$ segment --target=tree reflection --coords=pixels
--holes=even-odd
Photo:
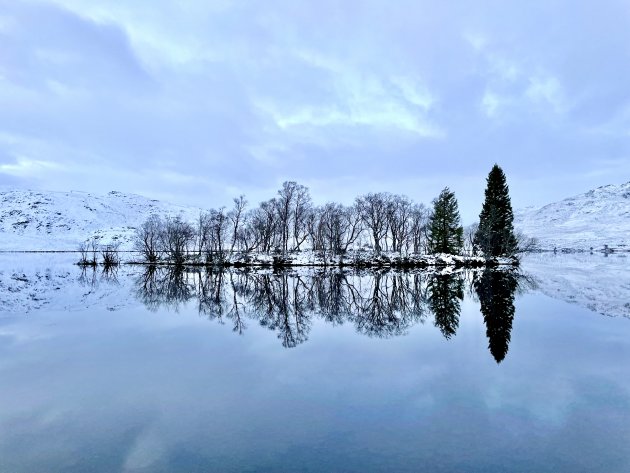
[[[461,274],[450,274],[438,274],[431,277],[428,283],[428,294],[429,306],[434,315],[435,325],[438,327],[445,338],[449,339],[454,336],[459,325],[459,319],[461,308],[461,302],[464,296],[464,286]]]
[[[447,340],[455,335],[458,328],[465,285],[470,287],[481,301],[492,353],[498,361],[505,357],[513,313],[513,297],[516,284],[507,273],[488,271],[477,277],[463,271],[452,274],[433,274],[421,271],[366,270],[346,269],[327,270],[319,269],[311,271],[235,269],[228,271],[205,268],[190,269],[170,267],[147,266],[143,274],[136,279],[136,296],[153,312],[163,305],[174,311],[186,304],[194,304],[200,315],[223,324],[231,325],[234,332],[242,334],[252,321],[275,332],[283,346],[289,348],[296,347],[307,340],[315,319],[336,325],[351,323],[359,333],[372,337],[385,338],[403,335],[416,324],[424,322],[429,314],[434,314],[434,322]]]
[[[514,303],[515,293],[519,286],[519,281],[517,276],[511,272],[506,271],[486,270],[476,280],[474,284],[476,293],[479,299],[486,328],[490,351],[497,363],[501,363],[507,354],[511,337],[511,333],[515,310]]]

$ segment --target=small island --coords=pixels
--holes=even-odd
[[[228,267],[389,267],[393,268],[460,267],[474,268],[519,265],[519,254],[530,245],[513,231],[513,214],[505,174],[496,163],[488,175],[484,201],[478,223],[463,229],[455,193],[446,186],[428,208],[404,196],[387,193],[370,193],[357,197],[351,207],[336,203],[314,206],[308,188],[293,181],[285,182],[275,197],[248,211],[244,195],[234,199],[234,207],[228,211],[223,207],[200,214],[196,222],[188,222],[179,217],[151,215],[136,230],[133,257],[125,263],[149,265]],[[116,247],[111,245],[100,247],[92,240],[81,244],[79,264],[85,266],[115,266],[122,262]]]

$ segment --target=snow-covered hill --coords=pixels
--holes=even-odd
[[[197,219],[201,209],[174,205],[131,194],[125,194],[113,191],[103,196],[82,192],[62,192],[9,190],[0,192],[0,251],[41,250],[73,251],[77,249],[79,243],[96,236],[101,243],[120,242],[122,249],[130,249],[135,229],[151,214],[179,216],[191,222]],[[630,250],[630,182],[620,185],[609,185],[538,208],[530,208],[515,212],[515,228],[526,235],[536,238],[540,249],[602,250],[605,245],[618,250]]]
[[[630,182],[620,185],[607,185],[567,199],[538,208],[531,208],[515,212],[515,228],[528,236],[536,238],[540,249],[551,249],[588,250],[592,247],[596,251],[602,250],[604,245],[617,250],[630,250]]]
[[[187,220],[192,221],[198,217],[200,209],[173,205],[131,194],[125,194],[113,191],[105,195],[98,195],[82,192],[44,192],[21,190],[0,191],[0,251],[37,250],[76,250],[79,243],[96,236],[102,244],[119,242],[122,249],[131,249],[131,242],[136,227],[152,214],[175,216],[180,215]]]

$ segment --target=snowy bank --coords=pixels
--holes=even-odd
[[[486,258],[478,256],[465,256],[445,254],[428,255],[424,254],[410,254],[404,255],[393,252],[376,252],[364,250],[350,250],[344,254],[340,255],[322,251],[305,250],[280,254],[269,254],[253,252],[246,253],[241,252],[219,257],[215,255],[213,260],[209,260],[203,255],[189,255],[184,265],[240,267],[338,267],[377,268],[381,267],[398,268],[416,268],[437,267],[472,268],[506,266],[518,266],[519,262],[518,258],[513,257],[505,258]],[[150,264],[136,258],[126,262],[137,264]],[[156,264],[171,264],[166,260],[162,260]]]

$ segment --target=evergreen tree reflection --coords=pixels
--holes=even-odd
[[[315,270],[310,272],[255,270],[221,270],[148,266],[136,280],[136,296],[153,312],[162,306],[176,311],[187,304],[195,306],[200,316],[231,326],[234,332],[241,334],[252,321],[275,332],[283,346],[289,348],[296,347],[307,340],[315,318],[337,325],[351,323],[359,333],[378,338],[385,338],[403,335],[414,325],[425,320],[429,312],[434,315],[435,324],[447,339],[454,336],[458,328],[465,281],[469,281],[480,301],[490,341],[490,350],[497,361],[501,361],[506,355],[514,310],[513,301],[517,282],[513,274],[497,271],[487,271],[477,276],[462,272],[451,274],[431,274],[420,271]]]
[[[428,299],[430,309],[434,315],[435,325],[438,327],[445,338],[449,339],[454,336],[459,325],[459,319],[461,308],[461,302],[464,296],[464,286],[461,274],[438,274],[431,276],[428,282]]]
[[[510,271],[485,270],[476,280],[474,284],[476,293],[479,299],[486,328],[490,352],[498,364],[503,361],[508,352],[515,310],[514,303],[515,293],[519,285],[517,276]]]

